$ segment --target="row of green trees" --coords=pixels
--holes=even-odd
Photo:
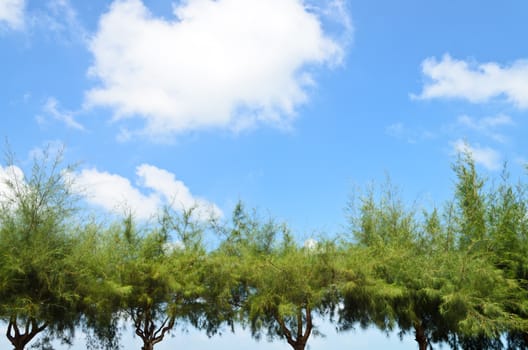
[[[231,329],[237,324],[249,328],[255,338],[282,339],[295,350],[304,350],[310,337],[318,334],[317,323],[326,318],[341,330],[374,325],[387,332],[397,330],[414,335],[420,350],[430,349],[434,343],[443,343],[455,349],[528,349],[528,202],[524,184],[512,185],[505,174],[497,184],[488,184],[480,177],[470,156],[462,154],[453,167],[456,178],[454,199],[441,208],[407,207],[392,186],[366,190],[352,201],[348,210],[350,226],[346,233],[302,244],[285,224],[263,219],[239,204],[228,222],[196,220],[192,209],[180,214],[164,207],[155,222],[138,224],[130,214],[114,224],[91,218],[73,188],[71,171],[44,157],[36,162],[31,172],[25,177],[10,163],[5,169],[10,174],[0,188],[0,318],[7,324],[6,335],[15,350],[21,350],[31,343],[42,348],[50,348],[51,340],[73,341],[75,330],[85,332],[88,347],[112,349],[119,347],[123,323],[129,324],[143,343],[142,350],[151,350],[176,327],[195,327],[211,335]]]

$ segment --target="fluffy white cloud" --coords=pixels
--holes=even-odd
[[[111,107],[115,119],[138,117],[145,119],[145,129],[141,131],[149,136],[167,135],[186,130],[210,127],[219,127],[239,130],[263,122],[286,127],[295,116],[295,108],[307,101],[307,88],[315,84],[310,67],[339,64],[343,56],[343,46],[324,32],[320,18],[300,0],[186,0],[173,6],[174,18],[170,19],[153,16],[140,0],[115,1],[107,13],[101,17],[98,31],[91,40],[89,48],[95,59],[88,73],[99,81],[100,85],[86,92],[85,103],[88,107],[100,106]],[[339,1],[332,1],[333,12],[347,31],[350,24],[338,16],[345,16]]]
[[[182,181],[177,180],[173,174],[167,171],[148,164],[142,164],[136,168],[136,174],[138,178],[138,187],[134,186],[127,178],[106,172],[101,172],[95,169],[86,169],[77,174],[75,181],[76,185],[85,196],[87,201],[106,210],[121,212],[125,210],[131,210],[138,219],[147,219],[153,217],[163,205],[169,205],[177,211],[194,208],[194,214],[198,218],[203,219],[222,216],[221,210],[215,205],[206,200],[192,195],[190,191]]]
[[[485,102],[498,97],[503,97],[509,102],[522,109],[528,108],[528,60],[519,60],[506,67],[494,62],[479,64],[454,59],[445,54],[440,62],[433,58],[427,58],[422,64],[423,74],[431,80],[424,85],[422,93],[415,97],[423,99],[444,98],[457,98],[466,99],[474,103]]]
[[[0,24],[3,22],[13,29],[22,29],[24,26],[24,18],[25,0],[0,0]]]
[[[493,149],[489,147],[480,147],[479,145],[473,146],[470,145],[466,142],[460,139],[452,143],[455,152],[460,153],[467,153],[471,154],[476,164],[480,164],[486,168],[490,170],[496,170],[500,169],[501,165],[501,157],[500,153]]]

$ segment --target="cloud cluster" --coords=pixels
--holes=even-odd
[[[108,12],[101,17],[97,33],[92,37],[89,47],[94,59],[88,73],[99,82],[97,86],[86,92],[85,103],[88,107],[102,106],[110,108],[114,113],[114,119],[143,118],[146,127],[141,132],[149,136],[170,135],[181,131],[212,127],[238,130],[248,128],[260,122],[285,127],[294,119],[296,108],[308,100],[308,88],[314,85],[313,67],[337,65],[342,59],[344,52],[342,43],[326,34],[320,18],[300,0],[186,0],[173,6],[173,18],[155,17],[140,0],[121,0],[113,3]],[[349,22],[339,19],[346,26],[350,26]],[[334,8],[340,1],[332,1]]]
[[[510,103],[521,109],[528,109],[528,60],[519,60],[506,67],[494,62],[478,64],[452,58],[445,54],[439,62],[434,58],[428,58],[422,62],[422,72],[430,81],[425,84],[420,95],[414,97],[422,99],[445,98],[460,98],[475,103],[487,102],[495,98],[504,98]]]
[[[75,183],[81,193],[83,193],[87,201],[106,210],[121,213],[128,209],[139,219],[148,219],[156,215],[163,205],[168,205],[177,211],[187,210],[193,208],[193,214],[200,219],[206,219],[212,217],[222,217],[222,211],[214,204],[193,195],[185,184],[168,171],[146,164],[142,164],[136,168],[137,186],[133,185],[128,179],[119,175],[99,171],[95,169],[85,169],[75,176]]]
[[[0,3],[0,24],[4,23],[12,29],[19,30],[24,27],[24,18],[25,0],[2,0]]]

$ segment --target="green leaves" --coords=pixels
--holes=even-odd
[[[179,213],[162,207],[158,223],[137,223],[130,214],[117,223],[103,224],[85,220],[78,215],[68,173],[55,162],[38,161],[31,174],[24,177],[18,173],[8,183],[8,197],[0,202],[0,316],[8,325],[8,338],[20,350],[40,332],[47,331],[45,338],[69,338],[78,325],[100,341],[89,343],[110,349],[119,346],[119,321],[126,319],[143,342],[145,349],[152,349],[177,325],[193,325],[211,336],[239,323],[250,328],[254,336],[283,339],[296,350],[304,349],[310,337],[318,334],[316,324],[322,318],[328,318],[342,329],[375,326],[387,331],[399,328],[402,333],[412,332],[422,348],[436,342],[471,349],[501,349],[505,338],[511,348],[526,348],[528,339],[528,201],[525,184],[511,185],[505,173],[497,186],[492,186],[481,178],[470,155],[460,155],[454,166],[456,179],[454,199],[441,208],[424,209],[416,205],[408,207],[390,184],[377,191],[370,187],[350,209],[350,239],[319,239],[303,246],[287,225],[259,217],[255,211],[246,211],[240,202],[235,208],[231,224],[197,221],[192,209]],[[205,233],[217,232],[219,238],[205,243]]]
[[[60,155],[50,161],[45,154],[43,158],[36,159],[30,175],[15,174],[6,181],[7,191],[0,200],[0,249],[1,253],[0,280],[0,317],[8,323],[8,337],[14,347],[22,349],[36,334],[46,329],[60,338],[67,338],[71,335],[75,326],[79,323],[80,315],[77,311],[80,297],[77,293],[76,267],[69,258],[74,249],[75,242],[73,229],[75,225],[74,216],[76,199],[71,190],[70,180],[65,169],[60,169]],[[19,323],[24,330],[20,332]]]
[[[265,221],[244,211],[240,203],[234,210],[232,227],[220,230],[227,236],[215,254],[221,254],[225,260],[237,273],[232,282],[236,284],[231,288],[234,308],[239,311],[239,321],[250,326],[253,335],[257,338],[265,336],[269,339],[277,337],[286,339],[289,344],[296,349],[304,348],[309,337],[315,329],[313,315],[324,315],[332,311],[337,303],[336,282],[336,270],[330,255],[336,251],[333,242],[320,241],[313,248],[305,248],[295,242],[288,227],[269,220]]]
[[[344,279],[342,290],[345,300],[341,314],[341,322],[347,329],[351,322],[359,322],[362,326],[372,323],[389,330],[395,322],[402,331],[414,331],[422,349],[430,342],[445,342],[456,345],[456,339],[470,340],[481,349],[497,345],[504,333],[516,329],[524,323],[525,314],[520,311],[524,305],[526,288],[520,288],[525,277],[517,272],[526,259],[526,200],[520,186],[515,189],[504,183],[495,190],[486,191],[485,183],[477,173],[474,162],[467,153],[458,157],[453,169],[457,177],[454,201],[447,204],[443,212],[435,209],[420,216],[412,209],[406,209],[390,185],[377,192],[370,189],[365,196],[360,197],[359,205],[351,208],[351,231],[355,240],[350,244],[365,255],[364,263],[350,260],[347,269],[361,271],[366,278],[361,283]],[[375,291],[363,292],[368,281],[376,286]],[[349,280],[355,275],[349,272]]]

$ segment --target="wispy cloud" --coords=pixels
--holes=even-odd
[[[47,123],[47,119],[50,118],[64,123],[67,127],[78,130],[82,131],[86,130],[84,126],[75,120],[74,115],[75,113],[70,111],[64,110],[59,109],[58,101],[54,98],[50,97],[45,102],[42,109],[43,113],[36,116],[36,120],[39,124],[43,124]]]
[[[44,35],[52,38],[54,42],[65,43],[83,43],[87,40],[88,34],[79,20],[77,13],[69,0],[49,0],[32,3],[32,7],[26,7],[26,0],[0,0],[0,28],[5,25],[12,29],[23,31],[31,35]]]
[[[459,139],[451,143],[455,153],[467,153],[471,154],[474,160],[478,164],[480,164],[489,170],[497,170],[501,168],[501,154],[496,150],[492,148],[488,147],[482,147],[478,144],[473,146],[461,139]]]
[[[24,28],[25,20],[25,0],[2,0],[0,3],[0,25],[5,24],[10,28],[16,30],[20,30]]]
[[[312,68],[339,64],[344,56],[343,43],[327,35],[317,14],[307,10],[302,0],[188,0],[173,6],[174,19],[156,18],[140,0],[115,1],[107,13],[101,17],[98,30],[88,46],[95,59],[88,73],[99,82],[98,86],[86,92],[85,105],[89,107],[101,106],[112,108],[115,120],[138,118],[145,120],[145,128],[139,131],[127,130],[128,135],[135,132],[152,137],[211,127],[238,130],[248,128],[262,122],[281,127],[288,127],[296,115],[296,107],[308,101],[308,91],[315,83]],[[351,25],[339,1],[333,1],[333,11],[347,27]]]
[[[428,80],[423,87],[423,91],[418,95],[413,95],[414,98],[424,99],[447,98],[456,98],[465,99],[473,103],[480,103],[487,102],[495,98],[503,98],[518,108],[523,109],[528,108],[528,60],[518,60],[509,65],[501,65],[495,62],[489,62],[481,64],[454,59],[446,53],[439,62],[435,57],[422,61],[422,72]]]
[[[83,43],[87,40],[88,34],[79,20],[77,13],[69,0],[48,0],[42,9],[34,11],[30,14],[28,14],[29,20],[34,30],[53,34],[54,39],[62,43],[67,43],[78,42]]]
[[[507,138],[504,134],[497,131],[500,127],[511,126],[515,125],[515,124],[511,117],[504,114],[500,114],[492,117],[487,117],[479,119],[466,115],[459,116],[457,120],[457,124],[468,129],[475,131],[485,136],[489,137],[495,141],[503,143],[506,142]]]
[[[85,197],[88,202],[109,211],[122,212],[129,209],[139,219],[148,219],[156,215],[163,205],[168,205],[178,211],[193,209],[197,218],[202,219],[223,216],[222,211],[214,204],[202,198],[194,196],[183,182],[177,179],[174,174],[167,171],[148,164],[142,164],[136,168],[137,186],[133,185],[130,180],[119,175],[99,171],[95,168],[83,170],[75,176],[75,183],[79,190]]]
[[[349,14],[350,10],[347,5],[349,1],[345,0],[327,0],[323,1],[317,0],[307,0],[303,3],[306,9],[311,12],[317,13],[319,18],[326,22],[330,22],[334,27],[337,23],[337,33],[332,33],[339,38],[340,45],[344,46],[348,44],[352,41],[354,30],[352,20]]]
[[[406,126],[403,122],[398,122],[390,125],[385,128],[386,134],[395,138],[403,140],[409,143],[415,143],[426,140],[430,139],[435,138],[435,134],[429,131],[421,129],[417,129]]]

